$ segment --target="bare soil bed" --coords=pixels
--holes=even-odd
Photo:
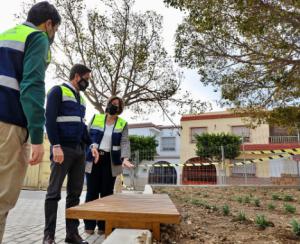
[[[299,235],[300,233],[300,191],[297,189],[257,187],[154,187],[155,193],[167,193],[173,201],[181,215],[181,221],[180,225],[161,225],[161,242],[154,242],[167,244],[175,243],[186,244],[215,243],[245,243],[249,244],[272,243],[282,243],[289,244],[300,243],[300,237],[296,235],[292,228],[291,221],[295,218],[299,224]]]

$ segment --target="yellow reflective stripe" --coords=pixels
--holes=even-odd
[[[119,117],[118,118],[116,125],[114,129],[114,132],[119,133],[121,133],[126,125],[127,123],[125,120]]]
[[[28,36],[29,35],[34,32],[41,32],[40,30],[24,25],[19,25],[15,27],[6,31],[5,32],[0,34],[0,40],[4,40],[17,41],[25,43]]]
[[[48,63],[48,65],[51,61],[51,57],[52,58],[50,47],[48,51],[46,63]]]
[[[104,128],[105,126],[105,115],[103,114],[96,114],[94,117],[92,124],[92,127],[96,128],[96,127],[100,128]]]
[[[74,98],[76,101],[76,99],[72,91],[70,91],[72,90],[64,86],[60,86],[60,89],[61,87],[63,97],[67,97]]]
[[[0,75],[0,85],[6,87],[19,91],[20,90],[18,81],[14,78],[2,75]]]
[[[86,106],[86,104],[85,100],[81,95],[80,97],[81,105]]]

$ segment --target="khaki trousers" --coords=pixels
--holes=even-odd
[[[27,166],[29,161],[31,149],[31,145],[25,141],[27,136],[27,129],[14,125],[5,123],[0,121],[0,244],[1,244],[4,232],[6,219],[8,214],[9,210],[13,208],[15,205],[19,196],[26,172]]]

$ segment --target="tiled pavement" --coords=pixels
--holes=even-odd
[[[42,243],[44,223],[44,202],[46,191],[31,191],[23,190],[15,207],[9,214],[4,235],[3,244],[31,244]],[[62,192],[62,198],[59,203],[57,222],[56,235],[56,243],[64,243],[65,233],[65,221],[64,217],[65,213],[65,192]],[[84,233],[83,228],[83,223],[82,220],[79,229],[80,234],[91,244],[99,244],[103,242],[104,236],[100,236],[96,234],[89,236]],[[84,191],[81,198],[81,203],[83,201],[85,193]]]

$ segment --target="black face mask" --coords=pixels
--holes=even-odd
[[[110,103],[109,103],[106,109],[107,110],[105,111],[111,115],[116,115],[118,113],[119,107]]]
[[[78,83],[79,90],[84,92],[87,88],[89,85],[89,83],[86,79],[82,78],[81,78]]]
[[[47,31],[46,33],[48,37],[49,45],[51,46],[53,44],[55,36],[55,33],[51,38],[48,33]]]
[[[51,37],[48,36],[49,44],[51,46],[53,44],[55,36]]]

